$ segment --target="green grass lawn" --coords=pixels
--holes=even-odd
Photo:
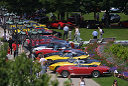
[[[94,20],[94,13],[92,12],[93,13],[85,14],[83,16],[86,21],[87,20]],[[120,21],[124,21],[128,20],[128,15],[126,15],[123,13],[114,13],[120,15],[121,18]],[[99,15],[100,20],[101,22],[101,18],[103,17],[104,12],[100,12]]]
[[[116,37],[116,40],[128,40],[128,29],[124,28],[113,29],[109,29],[103,28],[104,31],[103,38]],[[80,31],[81,35],[80,35],[83,40],[86,41],[90,41],[88,40],[93,38],[92,33],[94,29],[92,29],[80,28]],[[63,30],[53,29],[54,30],[62,33],[63,35]],[[74,31],[73,29],[72,33],[72,37],[73,37]],[[97,30],[98,32],[98,29]]]
[[[118,84],[118,86],[128,86],[128,81],[120,79],[120,78],[115,77],[111,76],[112,77],[105,77],[93,78],[93,80],[100,84],[102,86],[112,86],[113,81],[116,80],[117,80]]]

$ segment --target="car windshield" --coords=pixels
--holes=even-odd
[[[59,56],[66,57],[72,57],[72,53],[63,53],[65,54]]]
[[[74,61],[74,64],[84,64],[86,62],[83,60],[78,60]]]

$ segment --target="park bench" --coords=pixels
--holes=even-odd
[[[97,43],[99,40],[100,39],[90,39],[88,44]]]
[[[115,42],[115,39],[117,38],[113,37],[111,38],[102,38],[100,43],[106,43],[111,42]]]

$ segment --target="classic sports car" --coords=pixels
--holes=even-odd
[[[40,37],[38,40],[32,40],[32,46],[43,44],[47,44],[51,42],[53,40],[63,40],[55,36],[51,35],[43,35],[41,36]],[[28,39],[27,41],[29,45],[30,41],[30,40]]]
[[[71,75],[91,75],[91,76],[96,78],[100,76],[101,75],[110,73],[110,68],[106,66],[91,65],[75,65],[69,66],[71,65],[67,66],[62,66],[58,68],[57,68],[56,72],[58,73],[63,77],[68,77],[69,73]]]
[[[60,52],[58,50],[50,49],[43,49],[39,51],[36,51],[35,54],[37,55],[43,52],[43,54],[45,54],[53,52],[53,53],[56,52]]]
[[[70,22],[57,20],[57,21],[52,22],[48,24],[47,23],[47,27],[52,28],[58,28],[60,26],[62,28],[63,28],[65,24],[72,26],[73,26],[73,23]]]
[[[70,52],[67,52],[63,53],[63,55],[55,55],[44,58],[47,59],[49,63],[52,63],[52,61],[62,59],[85,59],[90,55],[85,55],[78,53]]]
[[[100,65],[100,62],[95,62],[88,59],[89,60],[70,60],[67,62],[60,62],[53,64],[49,66],[49,69],[53,71],[56,71],[58,67],[59,68],[60,66],[71,65],[79,65],[77,64],[86,65]]]
[[[60,60],[55,60],[51,62],[52,63],[48,65],[54,64],[60,62],[73,62],[77,60],[75,59],[58,59]],[[94,59],[90,59],[86,58],[87,59],[82,59],[86,62],[99,62],[99,61]]]
[[[48,49],[61,50],[68,48],[67,45],[59,43],[48,43],[50,44],[45,44],[38,47],[36,47],[33,49],[33,53],[35,51],[39,51],[43,49]]]
[[[64,52],[70,52],[81,53],[83,55],[88,55],[86,53],[79,49],[80,50],[76,49],[69,48],[65,49],[61,51],[58,52],[45,54],[45,57],[47,57],[55,55],[63,55]]]

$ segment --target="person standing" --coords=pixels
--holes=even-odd
[[[71,75],[68,75],[68,77],[64,83],[64,86],[73,86],[72,80],[71,79]]]
[[[11,37],[10,37],[8,41],[10,50],[11,52],[11,56],[12,54],[12,48],[13,50],[12,46],[13,42],[14,42]]]
[[[85,84],[84,77],[81,77],[80,79],[79,86],[85,86]]]
[[[14,53],[14,59],[17,53],[16,52],[16,40],[12,45],[12,46]]]
[[[40,74],[42,74],[46,73],[47,69],[46,64],[47,60],[44,58],[44,54],[42,52],[41,57],[42,58],[38,61],[41,63],[41,69],[42,67]]]
[[[97,39],[98,33],[95,29],[92,33],[93,37],[93,39]]]
[[[104,32],[100,27],[98,27],[99,31],[99,38],[101,41],[102,37],[102,36]]]
[[[63,39],[66,37],[67,40],[69,28],[66,24],[63,28],[64,32]]]
[[[69,40],[73,39],[72,38],[72,28],[70,26],[68,36]]]
[[[75,27],[75,32],[74,37],[75,35],[74,41],[79,42],[81,41],[79,29],[78,27]]]
[[[114,80],[113,85],[111,86],[118,86],[117,81],[118,80]]]
[[[96,18],[96,19],[99,23],[99,13],[97,13]]]

